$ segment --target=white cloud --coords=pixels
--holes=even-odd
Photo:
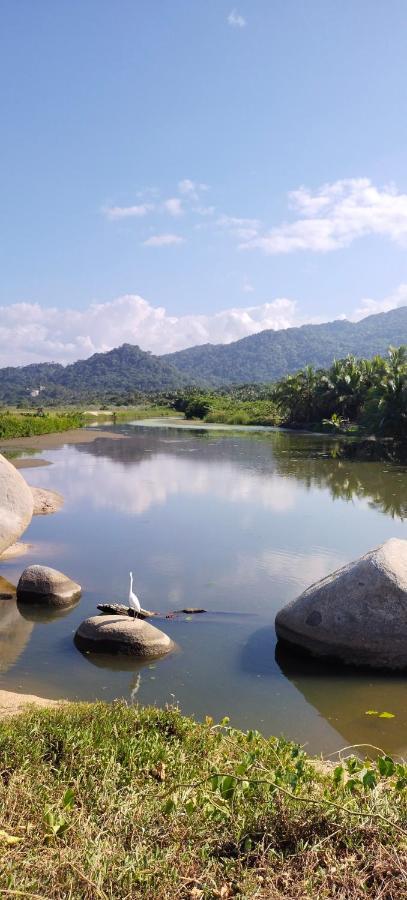
[[[235,8],[229,14],[227,18],[228,24],[233,27],[238,28],[244,28],[247,23],[246,19],[240,14],[239,14]]]
[[[172,216],[177,217],[183,214],[182,202],[179,198],[173,197],[165,201],[163,205],[165,210]]]
[[[255,290],[254,286],[247,280],[249,279],[245,279],[242,285],[242,291],[245,293],[253,293]]]
[[[199,183],[192,180],[188,178],[186,178],[178,182],[178,189],[181,194],[185,196],[190,200],[197,202],[199,198],[199,193],[208,191],[208,185],[204,183]]]
[[[284,328],[298,323],[295,301],[280,299],[261,305],[244,308],[233,308],[209,315],[169,316],[164,307],[154,307],[139,295],[126,295],[106,303],[94,303],[82,310],[42,307],[38,304],[20,303],[0,308],[0,366],[26,364],[30,362],[55,360],[59,362],[69,362],[88,357],[95,352],[103,352],[126,342],[140,345],[143,349],[158,353],[170,352],[196,344],[230,342],[266,328]]]
[[[154,209],[154,205],[149,203],[140,204],[126,207],[115,206],[111,207],[104,207],[103,210],[104,214],[111,220],[117,220],[134,217],[138,218],[143,217]]]
[[[350,317],[352,321],[359,321],[367,316],[383,312],[387,312],[398,307],[407,306],[407,284],[401,284],[391,295],[381,300],[376,300],[368,298],[363,299],[360,306],[353,313]]]
[[[175,351],[194,345],[208,343],[228,343],[267,329],[281,329],[324,320],[303,316],[292,299],[280,298],[261,304],[244,307],[232,307],[213,314],[170,316],[164,307],[155,307],[139,295],[129,294],[104,303],[93,303],[81,310],[44,307],[35,303],[21,303],[0,307],[0,367],[52,360],[64,363],[87,357],[96,352],[104,352],[126,342],[140,345],[142,349],[158,354]],[[407,284],[402,284],[390,295],[382,300],[364,299],[348,318],[354,322],[368,315],[407,305]]]
[[[259,220],[250,218],[241,218],[225,215],[221,215],[217,220],[216,224],[221,228],[229,232],[241,241],[254,241],[261,227],[261,224]]]
[[[174,245],[178,245],[184,243],[185,239],[179,235],[166,233],[168,234],[160,234],[154,235],[143,241],[143,246],[157,247]]]
[[[299,250],[308,250],[316,252],[325,252],[349,246],[356,239],[369,235],[382,236],[407,247],[407,194],[399,193],[393,185],[379,189],[366,178],[342,180],[324,185],[314,193],[303,187],[289,194],[290,206],[299,216],[294,222],[282,224],[263,234],[258,234],[242,241],[241,248],[246,249],[259,248],[267,254],[285,254]]]

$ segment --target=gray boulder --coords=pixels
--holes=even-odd
[[[29,487],[20,473],[4,456],[0,455],[0,554],[17,541],[30,523],[33,512],[33,497]]]
[[[407,540],[391,539],[376,549],[311,586],[296,599],[292,601],[277,614],[275,625],[278,638],[284,642],[306,651],[315,656],[336,659],[348,664],[398,670],[407,668]]]
[[[127,616],[115,615],[102,615],[89,618],[82,622],[75,634],[75,643],[79,649],[98,652],[130,655],[142,659],[154,658],[164,655],[172,650],[174,645],[169,636],[149,623],[137,618],[132,619]]]
[[[64,574],[50,567],[39,565],[32,565],[24,570],[17,585],[17,599],[19,603],[42,605],[55,608],[62,608],[72,605],[80,597],[81,587]]]

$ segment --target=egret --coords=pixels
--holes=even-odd
[[[132,609],[134,614],[135,619],[141,611],[141,606],[138,598],[133,591],[133,575],[130,571],[130,584],[129,597],[128,599],[130,608]]]

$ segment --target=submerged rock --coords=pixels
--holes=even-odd
[[[71,605],[80,597],[81,587],[67,576],[60,572],[50,567],[39,565],[32,565],[24,570],[17,585],[17,598],[19,603],[42,605],[60,608]]]
[[[124,654],[143,659],[158,657],[169,652],[174,648],[174,644],[168,635],[149,623],[140,619],[117,615],[103,615],[89,618],[83,621],[77,630],[75,636],[75,643],[79,649],[103,653]]]
[[[398,670],[407,668],[407,540],[391,539],[376,549],[314,584],[277,614],[275,625],[278,638],[316,656],[334,659],[353,665]]]
[[[16,542],[30,523],[33,512],[33,499],[31,491],[24,479],[14,466],[0,454],[0,554]]]

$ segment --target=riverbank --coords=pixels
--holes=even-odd
[[[330,771],[319,770],[298,746],[276,738],[266,739],[256,732],[243,733],[229,728],[227,720],[216,726],[209,717],[204,724],[195,723],[174,709],[130,708],[118,702],[111,704],[69,704],[43,709],[36,707],[0,722],[0,750],[3,776],[0,780],[0,886],[6,894],[47,898],[146,898],[160,900],[170,897],[197,900],[238,897],[253,900],[345,897],[349,900],[383,897],[402,900],[406,890],[407,809],[404,768],[398,771],[388,756],[368,766],[355,759]]]
[[[19,437],[11,439],[0,439],[0,452],[3,453],[9,450],[36,450],[57,449],[68,444],[90,443],[101,438],[108,438],[111,440],[118,440],[125,439],[127,435],[95,428],[74,429],[61,432],[37,435],[33,435],[28,437]],[[24,467],[30,466],[30,461],[24,459]]]

